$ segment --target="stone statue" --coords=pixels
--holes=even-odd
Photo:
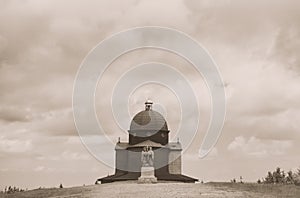
[[[146,146],[148,147],[144,147],[141,156],[142,165],[141,170],[141,175],[138,179],[138,183],[157,183],[157,179],[155,176],[155,170],[153,166],[154,158],[154,153],[152,149],[153,148]]]
[[[152,149],[152,148],[151,146],[149,150],[148,150],[149,164],[151,166],[153,166],[154,158],[154,153]]]
[[[150,166],[152,167],[153,166],[154,158],[154,153],[152,149],[152,147],[144,147],[142,152],[141,157],[142,167],[150,167]]]
[[[148,158],[147,160],[148,156],[148,155],[146,147],[144,147],[142,152],[141,155],[141,159],[142,165],[143,167],[147,166],[148,162]]]

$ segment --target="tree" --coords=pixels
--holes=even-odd
[[[271,172],[272,171],[269,171],[266,177],[261,179],[260,182],[270,184],[279,184],[277,183],[286,184],[292,184],[299,185],[300,187],[300,168],[295,172],[293,173],[291,170],[286,173],[285,172],[284,170],[281,170],[278,166],[275,171]],[[259,181],[258,182],[259,184]]]
[[[275,171],[273,173],[273,183],[277,183],[276,184],[280,183],[284,183],[285,173],[282,171],[281,170],[278,166]]]
[[[273,179],[273,175],[269,170],[267,177],[265,179],[265,183],[266,183],[270,184],[274,182]]]
[[[286,172],[285,174],[284,170],[282,170],[281,175],[281,183],[286,183]]]
[[[294,182],[295,185],[299,185],[300,187],[300,169],[297,169],[297,174],[296,172],[293,176]]]
[[[244,177],[240,176],[240,183],[243,183],[243,178]]]
[[[294,184],[294,180],[293,173],[290,169],[290,172],[289,170],[287,174],[288,174],[286,177],[286,183],[289,184]]]
[[[61,184],[60,183],[59,188],[63,188],[63,185]]]
[[[9,185],[7,193],[11,193],[12,191],[12,187],[10,186]]]
[[[259,184],[261,184],[261,180],[259,178],[257,182]]]

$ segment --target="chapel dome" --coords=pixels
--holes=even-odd
[[[167,123],[165,119],[159,112],[152,110],[152,106],[153,102],[149,100],[145,102],[145,110],[142,111],[136,114],[133,118],[131,122],[130,128],[129,132],[150,131],[156,132],[159,131],[168,131]]]

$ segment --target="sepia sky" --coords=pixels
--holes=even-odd
[[[65,186],[93,184],[97,178],[113,173],[113,168],[101,163],[90,154],[81,142],[74,125],[72,107],[72,98],[73,84],[80,64],[89,51],[105,38],[124,29],[142,26],[164,26],[182,31],[194,38],[206,48],[218,66],[225,84],[226,98],[226,118],[222,133],[212,152],[204,159],[199,158],[199,148],[208,127],[211,112],[209,92],[201,75],[195,73],[191,65],[172,53],[153,49],[141,49],[124,55],[114,62],[99,81],[96,93],[96,105],[98,118],[102,120],[104,129],[114,144],[120,135],[122,141],[127,141],[127,134],[115,123],[110,104],[114,86],[118,79],[131,68],[141,63],[151,61],[162,62],[173,66],[190,80],[198,99],[201,116],[198,133],[191,145],[183,154],[183,173],[207,181],[226,181],[243,175],[244,181],[254,181],[266,175],[267,171],[273,170],[278,166],[288,171],[300,167],[300,1],[245,1],[187,0],[141,1],[135,0],[103,1],[55,0],[51,1],[15,0],[0,0],[0,189],[12,185],[24,188],[49,187],[58,186],[61,182]],[[128,99],[128,108],[131,116],[144,108],[143,103],[148,97],[160,105],[154,106],[165,115],[170,129],[172,138],[176,138],[176,132],[180,118],[180,105],[175,95],[164,87],[156,84],[147,84],[136,89]]]

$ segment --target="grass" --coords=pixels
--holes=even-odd
[[[137,184],[134,182],[129,183],[127,182],[117,182],[115,183],[86,186],[67,188],[54,188],[30,190],[25,192],[19,192],[11,194],[0,194],[0,198],[9,198],[50,197],[54,198],[63,197],[126,197],[173,197],[171,198],[180,197],[253,197],[275,197],[300,198],[300,186],[278,184],[263,184],[247,183],[243,184],[237,183],[213,182],[202,184],[171,183],[145,184]]]
[[[268,195],[276,197],[295,197],[300,198],[300,186],[281,184],[266,184],[246,183],[243,184],[239,183],[235,183],[215,182],[211,182],[206,184],[209,185],[216,187],[215,188],[223,189],[225,188],[238,191],[254,192],[259,193],[263,195]]]

